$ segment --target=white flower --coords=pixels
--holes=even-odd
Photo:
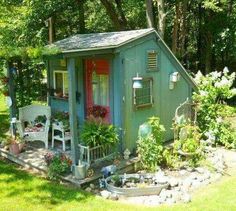
[[[221,88],[219,87],[229,86],[229,88],[232,84],[232,81],[227,79],[225,76],[223,76],[221,81],[219,81],[215,82],[215,87]]]
[[[220,77],[221,77],[221,72],[213,71],[215,72],[211,72],[209,75],[213,78],[211,79],[215,80]]]
[[[199,92],[202,97],[203,95],[203,97],[208,95],[208,92],[203,90],[200,90]]]
[[[205,136],[209,139],[207,140],[214,141],[215,141],[216,137],[215,139],[215,135],[214,132],[210,130],[210,131],[205,132]]]
[[[234,71],[230,76],[232,80],[234,80],[236,75]]]
[[[234,89],[231,89],[231,92],[233,96],[236,95],[236,88],[232,88]]]
[[[197,84],[201,82],[201,79],[203,75],[202,75],[201,71],[198,71],[196,75],[195,76],[194,80],[195,80]]]
[[[225,66],[223,70],[224,75],[225,74],[229,73],[229,70],[227,66]]]
[[[222,117],[218,117],[216,120],[217,123],[221,123],[223,121]]]

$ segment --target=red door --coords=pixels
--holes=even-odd
[[[87,116],[92,115],[96,117],[100,117],[104,119],[105,121],[110,122],[110,101],[109,97],[110,93],[109,82],[109,62],[106,60],[101,60],[97,59],[91,60],[90,59],[85,61],[86,72],[85,76],[86,86],[86,112]]]

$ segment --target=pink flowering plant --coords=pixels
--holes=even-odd
[[[195,76],[195,81],[198,85],[199,91],[194,93],[193,96],[194,101],[198,104],[198,122],[201,132],[208,143],[217,144],[223,145],[228,148],[236,148],[236,143],[235,139],[236,137],[235,132],[232,130],[230,125],[224,121],[225,113],[225,100],[229,99],[236,95],[236,88],[232,88],[235,77],[235,72],[230,74],[228,68],[224,68],[223,72],[219,72],[215,71],[210,73],[205,76],[198,72]]]
[[[46,154],[45,153],[44,159],[46,164],[48,168],[48,178],[52,180],[57,180],[59,177],[59,175],[63,175],[69,172],[71,167],[72,163],[71,159],[66,155],[62,153],[54,153],[50,152]]]

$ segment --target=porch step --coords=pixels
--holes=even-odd
[[[139,158],[138,160],[137,156],[126,161],[124,160],[121,161],[117,168],[117,173],[119,174],[128,173],[132,173],[136,171],[139,167]],[[99,172],[101,171],[97,171],[92,177],[84,178],[86,179],[79,180],[75,178],[71,175],[69,175],[66,177],[61,178],[65,181],[69,182],[77,186],[81,187],[86,186],[91,183],[97,182],[99,179],[103,177],[103,175]]]

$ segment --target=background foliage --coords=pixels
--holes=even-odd
[[[50,54],[56,52],[44,52],[43,46],[48,45],[49,35],[49,27],[52,32],[51,34],[54,41],[59,40],[77,33],[85,33],[126,30],[153,27],[157,29],[163,38],[188,71],[196,73],[199,69],[205,74],[215,70],[221,71],[226,64],[231,71],[236,67],[236,56],[235,58],[236,46],[235,34],[236,28],[236,2],[233,0],[200,0],[196,1],[186,0],[121,0],[49,0],[45,1],[37,0],[5,0],[0,2],[0,59],[9,61],[11,66],[16,60],[22,63],[21,67],[32,70],[36,69],[36,74],[40,68],[31,68],[34,63],[38,63],[42,58],[43,53]],[[0,63],[0,72],[3,72],[2,61]],[[24,97],[29,99],[32,98],[31,94]]]

